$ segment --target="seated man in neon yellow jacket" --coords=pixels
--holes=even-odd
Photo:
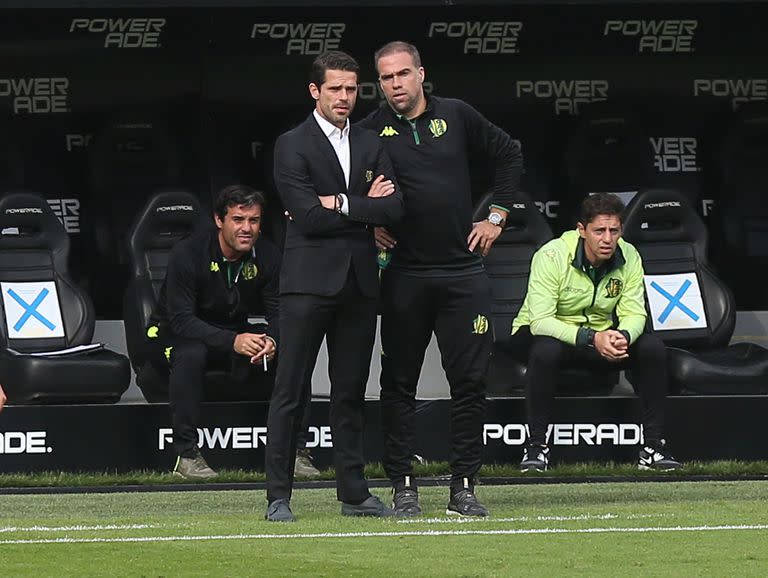
[[[667,385],[666,350],[660,338],[644,331],[646,320],[642,260],[636,248],[621,239],[623,202],[611,193],[599,193],[586,198],[581,205],[578,227],[547,243],[536,252],[532,260],[526,298],[512,325],[512,337],[506,348],[514,357],[527,364],[526,381],[526,401],[530,435],[521,464],[521,471],[543,471],[548,467],[549,449],[546,440],[559,370],[566,365],[608,371],[632,369],[634,387],[641,399],[644,440],[639,455],[639,467],[645,469],[672,470],[681,466],[667,451],[662,434]]]

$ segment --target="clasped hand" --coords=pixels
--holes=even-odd
[[[619,361],[628,358],[628,343],[626,337],[618,331],[611,329],[596,332],[594,339],[594,347],[602,357],[610,361]]]
[[[264,334],[242,333],[236,336],[234,343],[233,348],[236,353],[250,357],[251,363],[260,363],[265,356],[267,360],[273,359],[276,352],[274,342]]]

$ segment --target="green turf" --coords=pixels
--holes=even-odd
[[[417,521],[342,518],[333,490],[296,490],[292,504],[299,519],[296,524],[273,524],[263,521],[264,491],[232,491],[1,496],[0,555],[3,576],[509,576],[514,575],[593,576],[764,576],[768,567],[768,529],[710,529],[730,525],[768,525],[768,481],[733,482],[692,482],[584,484],[544,484],[478,487],[478,494],[491,510],[492,520],[467,522],[448,520],[444,514],[448,489],[433,486],[421,490],[425,516]],[[142,542],[55,543],[33,544],[29,540],[77,539],[150,539]],[[452,535],[407,535],[416,532],[456,532]],[[681,531],[646,531],[655,528],[688,528]],[[364,536],[342,537],[339,533],[370,533]],[[149,526],[108,529],[109,525]],[[384,489],[373,491],[386,500],[388,495]],[[262,537],[271,534],[296,536],[292,538]],[[639,532],[615,531],[621,528],[643,529]],[[517,533],[539,529],[550,533]],[[162,537],[175,537],[174,541],[157,541]],[[553,529],[571,533],[551,533]]]
[[[49,472],[26,474],[0,474],[0,488],[52,487],[180,484],[188,482],[167,472],[149,471],[137,471],[126,473],[94,472],[75,473]],[[556,465],[547,472],[538,474],[521,473],[517,464],[485,465],[478,474],[482,478],[523,478],[540,477],[544,478],[629,477],[640,479],[650,476],[660,476],[659,472],[642,472],[632,463],[579,463]],[[735,478],[763,476],[768,478],[768,462],[717,461],[713,462],[685,462],[683,470],[662,474],[669,479],[679,478],[684,479],[697,476],[707,476]],[[245,483],[266,481],[263,472],[251,471],[219,470],[219,477],[212,481],[219,483]],[[449,465],[443,461],[415,465],[415,471],[418,476],[440,476],[449,474]],[[366,475],[369,479],[386,478],[381,464],[369,464],[366,468]],[[333,480],[333,470],[324,470],[320,479]]]

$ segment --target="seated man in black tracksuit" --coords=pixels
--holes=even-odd
[[[214,367],[230,372],[231,382],[221,386],[238,390],[231,398],[269,400],[273,380],[272,369],[277,351],[278,311],[278,293],[280,254],[276,246],[259,236],[264,198],[261,193],[245,186],[233,185],[219,192],[214,209],[215,228],[193,234],[178,243],[170,254],[166,277],[147,333],[152,345],[151,364],[157,372],[167,373],[175,450],[178,456],[173,473],[188,479],[206,479],[216,475],[199,453],[197,429],[203,397],[205,371]],[[248,324],[248,314],[254,311],[265,311],[267,325]]]

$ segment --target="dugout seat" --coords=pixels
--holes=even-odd
[[[131,228],[128,238],[131,278],[124,296],[123,309],[127,345],[130,359],[136,373],[136,381],[148,402],[168,402],[167,374],[159,371],[148,359],[150,346],[147,335],[147,328],[167,271],[169,256],[174,245],[189,234],[198,229],[213,226],[211,216],[202,214],[200,201],[191,193],[180,191],[168,191],[155,194],[149,199]],[[259,398],[259,392],[232,383],[231,374],[223,369],[209,369],[205,376],[204,397],[205,401],[226,401]]]
[[[0,351],[0,379],[11,403],[116,403],[130,384],[130,368],[128,359],[123,355],[102,347],[92,351],[54,356],[51,352],[91,343],[95,327],[94,309],[89,297],[68,275],[69,236],[43,196],[27,192],[7,193],[0,200],[0,282],[2,286],[2,317],[0,331],[4,347]]]
[[[13,135],[13,132],[11,124],[0,119],[0,191],[16,190],[24,187],[24,165],[22,155],[17,142]]]
[[[84,220],[91,225],[94,245],[94,286],[99,286],[99,291],[92,291],[99,315],[119,318],[120,295],[128,280],[128,259],[126,241],[131,224],[152,195],[163,190],[177,190],[180,186],[180,156],[179,147],[165,118],[155,113],[141,111],[117,113],[107,119],[95,134],[91,148],[89,162],[90,199],[83,206]]]
[[[585,105],[567,139],[564,159],[566,180],[564,196],[561,200],[560,215],[566,230],[575,226],[578,207],[585,196],[598,192],[611,192],[616,194],[627,204],[636,192],[651,185],[654,179],[653,150],[649,138],[639,121],[627,105],[611,101],[602,101]]]
[[[717,262],[725,277],[732,282],[741,309],[766,309],[768,305],[768,294],[763,283],[756,282],[754,272],[768,266],[768,204],[764,201],[768,191],[768,103],[755,101],[742,104],[731,118],[721,148],[721,189],[715,213],[723,232],[723,242]]]
[[[504,231],[494,244],[490,252],[484,259],[484,265],[490,281],[492,297],[490,324],[494,334],[494,348],[486,379],[487,395],[494,397],[518,396],[523,394],[526,369],[526,365],[514,359],[503,350],[505,341],[509,340],[512,323],[524,301],[527,290],[531,259],[538,248],[553,238],[548,222],[532,201],[521,201],[514,204],[510,209]],[[583,395],[608,393],[618,381],[618,372],[599,373],[575,368],[565,368],[561,373],[558,389],[558,395]],[[479,204],[474,217],[475,222],[487,216],[489,200],[486,196]]]
[[[732,292],[714,273],[708,263],[708,233],[703,220],[680,192],[669,190],[651,189],[639,193],[627,208],[624,221],[624,238],[635,246],[642,256],[645,274],[646,298],[649,314],[647,330],[655,332],[664,342],[668,349],[668,362],[671,392],[702,394],[754,394],[768,392],[768,350],[753,343],[737,343],[729,345],[735,325],[736,309]]]

